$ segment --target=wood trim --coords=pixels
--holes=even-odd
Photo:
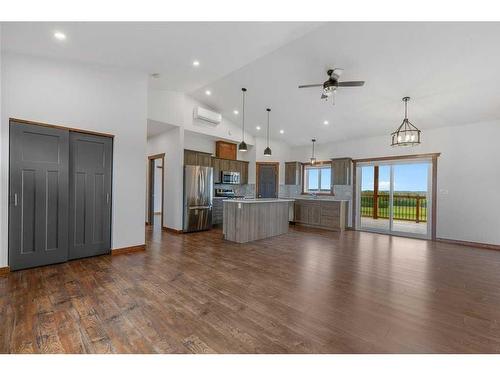
[[[161,176],[162,180],[161,189],[161,227],[163,227],[164,221],[164,198],[165,192],[164,188],[165,182],[165,153],[161,153],[148,156],[148,166],[149,170],[148,177],[148,183],[149,187],[148,192],[148,221],[145,225],[151,225],[153,220],[154,213],[152,209],[154,204],[151,201],[154,191],[153,181],[154,179],[154,160],[158,159],[162,160]]]
[[[306,166],[310,166],[314,164],[308,162],[304,162],[306,163],[302,163],[301,178],[302,185],[301,190],[301,195],[311,195],[311,193],[309,193],[305,192],[305,174]],[[315,161],[314,166],[319,166],[328,165],[332,166],[332,162],[333,161],[330,160],[326,161],[322,161],[316,162]],[[331,185],[331,189],[330,193],[315,193],[315,195],[324,196],[334,196],[333,187],[333,185]]]
[[[407,159],[414,159],[431,158],[435,158],[439,157],[441,153],[424,153],[424,154],[402,155],[401,155],[378,157],[369,158],[355,159],[352,160],[354,164],[363,162],[384,161],[402,160]]]
[[[146,250],[146,246],[144,243],[143,245],[139,245],[127,247],[120,248],[114,249],[111,250],[111,254],[112,256],[137,252],[145,251]]]
[[[441,238],[437,238],[433,241],[444,243],[446,243],[464,246],[478,248],[483,249],[500,251],[500,245],[490,244],[486,243],[472,242],[468,241],[456,240]]]
[[[183,232],[183,230],[180,230],[163,226],[162,229],[164,231],[177,234],[182,234]]]
[[[4,267],[1,267],[0,270],[0,276],[3,276],[8,274],[9,272],[10,274],[10,267],[8,266]]]
[[[150,160],[154,159],[163,158],[165,157],[165,153],[158,153],[160,154],[156,154],[148,156],[149,161]]]
[[[276,168],[276,176],[275,193],[277,198],[279,194],[279,172],[280,162],[256,162],[256,196],[258,197],[260,192],[259,191],[259,176],[260,166],[263,165],[274,165]]]
[[[86,130],[67,126],[60,125],[56,125],[44,123],[28,120],[19,119],[15,118],[9,118],[9,122],[16,122],[31,125],[41,126],[49,128],[66,130],[85,134],[101,136],[112,138],[116,137],[112,134]]]
[[[432,158],[432,196],[432,200],[431,221],[432,219],[431,226],[431,239],[436,241],[437,231],[437,166],[438,158],[439,154]]]

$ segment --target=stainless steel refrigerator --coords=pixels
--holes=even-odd
[[[213,188],[213,167],[191,166],[184,166],[184,203],[183,226],[183,232],[189,232],[205,230],[212,228],[212,210]]]

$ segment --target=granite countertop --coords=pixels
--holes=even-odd
[[[254,203],[260,203],[281,202],[293,202],[294,200],[295,199],[269,198],[262,198],[258,199],[255,198],[251,199],[228,199],[224,200],[224,202],[235,203],[243,203],[247,204]]]

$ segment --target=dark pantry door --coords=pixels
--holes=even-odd
[[[69,258],[73,259],[109,253],[111,249],[111,199],[112,153],[112,139],[108,137],[71,132],[70,137],[70,185]]]
[[[278,170],[278,164],[258,164],[258,184],[257,188],[258,198],[277,198]]]
[[[68,194],[69,132],[64,130],[19,123],[11,120],[10,127],[9,201],[9,264],[12,270],[27,268],[66,261],[68,256]]]

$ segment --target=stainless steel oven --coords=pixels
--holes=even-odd
[[[240,184],[240,173],[238,172],[222,171],[221,174],[221,183],[224,184]]]

